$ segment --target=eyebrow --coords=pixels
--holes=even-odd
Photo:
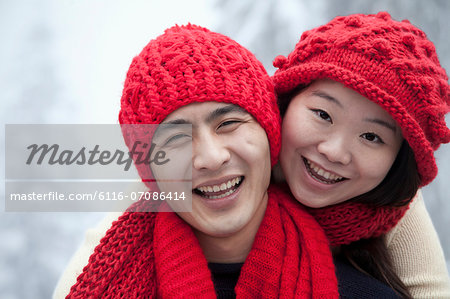
[[[247,112],[242,108],[236,105],[231,104],[226,106],[218,108],[211,112],[206,119],[206,122],[209,123],[213,122],[216,119],[220,117],[229,113],[235,112],[243,114],[247,114]]]
[[[153,135],[153,138],[157,138],[165,132],[168,131],[172,130],[180,125],[188,125],[192,124],[188,121],[183,119],[177,119],[163,123],[160,124]]]
[[[372,123],[378,124],[387,128],[391,130],[395,133],[397,131],[396,126],[390,123],[380,119],[366,118],[365,117],[364,121]]]
[[[173,120],[161,123],[160,125],[163,125],[168,127],[169,128],[176,126],[174,125],[186,124],[190,124],[192,123],[184,119],[175,119]]]
[[[391,130],[395,133],[397,130],[395,125],[380,119],[372,118],[365,118],[364,121],[381,125]],[[316,90],[311,93],[315,96],[317,96],[325,99],[336,104],[342,108],[344,108],[342,104],[337,99],[330,95],[322,91]]]
[[[337,99],[330,95],[322,91],[316,90],[315,90],[311,92],[313,95],[327,100],[336,104],[342,108],[344,108],[343,106]]]

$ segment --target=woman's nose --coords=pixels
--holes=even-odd
[[[336,135],[332,136],[328,136],[328,138],[322,141],[318,145],[318,151],[322,154],[326,156],[329,161],[336,163],[340,163],[346,165],[350,163],[352,159],[351,145],[344,136]]]

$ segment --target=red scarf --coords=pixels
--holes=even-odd
[[[395,226],[405,213],[410,205],[395,207],[386,206],[382,207],[373,207],[366,204],[350,202],[348,201],[339,204],[316,209],[312,208],[308,208],[309,213],[313,215],[325,231],[326,234],[332,246],[348,244],[363,239],[378,237],[386,233]]]
[[[91,256],[88,263],[72,288],[67,298],[152,298],[156,297],[171,298],[215,298],[216,296],[207,261],[191,228],[174,213],[132,213],[126,212],[114,223]],[[272,186],[268,190],[269,196],[267,209],[251,250],[243,266],[235,289],[237,298],[338,298],[337,280],[335,275],[332,257],[327,239],[319,225],[298,203],[276,187]]]

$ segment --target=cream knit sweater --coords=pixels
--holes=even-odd
[[[396,271],[399,276],[406,285],[414,298],[450,298],[450,281],[441,244],[424,204],[421,192],[419,191],[405,215],[396,226],[386,236],[385,240]],[[65,298],[83,268],[88,262],[89,256],[93,253],[94,249],[111,226],[112,222],[118,218],[121,213],[110,213],[96,228],[87,230],[85,241],[72,258],[69,264],[63,273],[54,291],[53,298]]]
[[[399,222],[386,236],[385,241],[396,272],[407,287],[414,298],[450,298],[450,281],[442,248],[437,234],[425,206],[421,191],[420,190],[414,199],[405,215]]]

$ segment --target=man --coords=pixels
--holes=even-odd
[[[178,165],[178,171],[192,177],[192,212],[161,213],[127,212],[114,222],[92,254],[87,265],[70,290],[68,298],[105,297],[147,298],[151,297],[176,298],[283,297],[305,297],[338,298],[337,283],[328,242],[322,230],[310,215],[279,188],[269,187],[271,166],[276,163],[280,140],[280,119],[272,84],[261,63],[247,50],[227,37],[194,25],[172,27],[147,45],[131,64],[124,87],[119,118],[120,124],[162,124],[152,136],[162,148],[171,151],[192,150],[191,163]],[[151,191],[171,191],[161,180],[156,187],[151,181],[165,176],[169,165],[139,165],[137,169]],[[179,124],[191,124],[192,130],[182,129]],[[128,146],[132,147],[133,138],[125,137]],[[176,206],[163,203],[159,210]],[[140,201],[137,210],[148,203]],[[59,288],[55,294],[64,292]]]

